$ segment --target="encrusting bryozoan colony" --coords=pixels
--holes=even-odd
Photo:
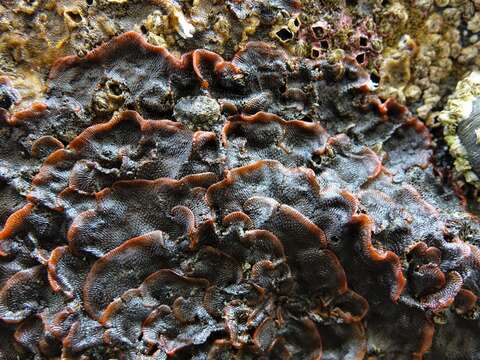
[[[294,57],[266,43],[250,42],[229,61],[203,48],[175,57],[163,48],[147,44],[139,33],[125,33],[82,57],[61,58],[51,70],[45,102],[33,104],[29,110],[10,113],[7,105],[1,112],[0,174],[3,229],[0,233],[0,359],[32,358],[221,359],[405,359],[474,358],[480,349],[478,309],[480,258],[477,221],[463,210],[455,195],[435,180],[429,130],[400,105],[390,100],[383,102],[369,91],[373,85],[367,73],[348,57],[340,62]],[[15,91],[5,78],[0,88],[14,100]]]

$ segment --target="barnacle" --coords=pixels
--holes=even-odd
[[[372,357],[385,358],[439,358],[444,350],[452,360],[461,352],[473,359],[477,351],[478,311],[480,252],[477,246],[480,225],[434,176],[430,132],[402,106],[392,100],[382,101],[371,93],[372,80],[354,58],[336,52],[334,58],[296,58],[268,43],[250,42],[229,60],[207,49],[196,49],[176,57],[166,49],[148,44],[141,35],[130,31],[82,56],[61,58],[52,68],[45,100],[16,113],[7,105],[15,100],[13,86],[4,80],[0,89],[7,95],[0,125],[6,141],[0,145],[1,195],[0,271],[0,353],[29,358],[186,358],[331,359]],[[295,12],[296,1],[278,1],[277,6]],[[227,3],[238,16],[245,15],[239,2]],[[267,2],[245,2],[250,8],[259,9]],[[300,25],[293,20],[286,25],[294,33]],[[361,35],[355,39],[365,48],[367,39]],[[322,31],[316,26],[315,36],[322,37]]]
[[[382,78],[379,86],[382,96],[391,96],[408,105],[422,119],[435,127],[437,112],[444,106],[448,96],[454,91],[456,85],[465,75],[478,68],[478,24],[479,8],[473,1],[460,2],[456,1],[415,1],[415,7],[406,2],[399,0],[383,4],[379,2],[372,6],[371,11],[383,44],[383,57],[380,67]]]

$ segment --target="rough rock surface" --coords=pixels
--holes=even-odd
[[[350,57],[370,73],[371,80],[377,85],[377,92],[382,99],[393,98],[405,105],[432,130],[435,156],[438,168],[454,187],[465,194],[471,208],[478,213],[478,187],[472,186],[472,173],[465,162],[464,152],[449,143],[451,127],[440,118],[450,111],[447,101],[459,82],[479,67],[480,2],[475,0],[246,0],[27,0],[0,0],[0,75],[7,75],[21,96],[14,104],[17,110],[26,108],[36,101],[43,101],[47,85],[47,74],[53,62],[62,56],[71,55],[83,56],[97,46],[126,31],[135,31],[151,44],[164,47],[177,55],[200,48],[214,52],[229,59],[249,42],[268,41],[280,47],[290,55],[341,63],[345,56]],[[110,104],[113,108],[106,107],[108,94],[102,91],[97,98],[98,111],[114,111],[118,104]],[[170,102],[168,95],[163,101]]]

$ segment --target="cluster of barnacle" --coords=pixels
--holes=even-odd
[[[98,44],[125,30],[133,29],[136,24],[140,23],[144,15],[137,10],[140,6],[151,11],[159,5],[146,4],[127,7],[122,1],[97,0],[49,1],[4,0],[0,4],[0,71],[10,77],[22,95],[22,101],[27,102],[40,98],[43,94],[45,89],[45,75],[55,60],[67,54],[84,54]]]
[[[353,8],[349,8],[342,3],[320,7],[316,7],[314,1],[304,1],[303,13],[304,25],[298,36],[299,42],[304,44],[309,51],[308,55],[314,59],[322,57],[335,61],[343,55],[353,57],[361,66],[369,69],[375,74],[374,77],[378,76],[382,47],[382,40],[376,31],[376,27],[371,18]]]
[[[436,116],[436,112],[444,105],[445,99],[454,89],[456,82],[460,80],[464,74],[478,67],[478,49],[480,45],[478,34],[480,27],[480,7],[477,1],[438,0],[415,0],[413,6],[411,2],[399,0],[386,2],[373,8],[375,22],[378,26],[378,31],[386,43],[382,68],[382,81],[380,85],[382,96],[393,96],[401,102],[409,105],[421,119],[434,123]]]
[[[230,358],[286,359],[403,358],[458,358],[478,354],[478,307],[480,259],[477,221],[464,213],[458,201],[433,177],[429,131],[395,101],[382,102],[368,91],[372,81],[352,58],[339,63],[290,57],[266,43],[250,43],[230,61],[202,48],[176,58],[165,49],[147,44],[139,34],[127,33],[80,58],[71,56],[60,60],[51,71],[47,100],[27,110],[11,114],[7,109],[17,96],[7,81],[2,81],[0,165],[1,194],[0,273],[0,358],[37,357],[225,359]]]
[[[59,54],[83,54],[115,35],[132,30],[143,34],[150,43],[183,53],[199,46],[229,57],[249,41],[261,40],[271,37],[293,54],[315,58],[324,57],[336,62],[345,53],[356,58],[357,62],[372,71],[379,84],[382,97],[394,97],[402,103],[410,104],[420,118],[434,122],[435,113],[463,73],[478,65],[478,34],[480,19],[479,5],[474,1],[449,0],[445,1],[417,0],[412,7],[406,0],[384,1],[346,2],[302,0],[267,1],[199,0],[191,2],[178,0],[150,0],[146,2],[131,0],[77,0],[66,3],[61,1],[19,1],[5,0],[0,7],[0,69],[13,77],[24,98],[36,99],[43,92],[45,71]]]
[[[249,38],[257,39],[268,38],[271,30],[288,19],[298,15],[301,3],[297,0],[269,1],[231,1],[201,0],[192,2],[171,0],[151,0],[147,1],[127,0],[76,0],[67,2],[61,1],[23,1],[4,0],[0,4],[0,72],[9,75],[22,95],[22,101],[26,103],[40,99],[45,89],[44,77],[54,60],[61,56],[72,54],[81,56],[112,37],[127,31],[135,31],[143,34],[147,41],[155,45],[164,46],[181,53],[201,46],[221,54],[232,54],[247,42]]]
[[[43,2],[39,1],[25,2],[6,1],[0,5],[0,61],[0,70],[11,77],[22,96],[22,102],[26,104],[40,98],[45,89],[44,77],[54,60],[60,56],[70,54],[83,55],[99,44],[125,31],[135,31],[142,34],[148,42],[181,53],[201,47],[229,57],[250,41],[264,40],[270,38],[282,45],[291,54],[316,58],[328,58],[332,61],[338,61],[344,53],[356,58],[360,65],[371,68],[378,68],[378,60],[382,49],[380,38],[376,35],[373,22],[366,16],[357,16],[341,3],[332,7],[316,2],[294,0],[272,1],[260,1],[202,0],[192,2],[165,0],[152,0],[145,2],[130,0],[75,0],[67,4],[61,1]]]

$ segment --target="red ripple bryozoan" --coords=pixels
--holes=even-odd
[[[464,211],[459,200],[448,197],[444,185],[435,181],[430,134],[405,108],[390,100],[383,102],[370,92],[370,77],[349,57],[334,65],[326,61],[294,58],[266,43],[249,43],[229,61],[202,48],[176,58],[165,49],[149,45],[136,33],[125,33],[82,57],[60,59],[51,71],[46,101],[20,113],[3,112],[2,131],[9,136],[1,147],[0,180],[2,227],[0,234],[0,358],[251,359],[440,359],[474,358],[480,349],[478,307],[480,263],[477,219]]]

